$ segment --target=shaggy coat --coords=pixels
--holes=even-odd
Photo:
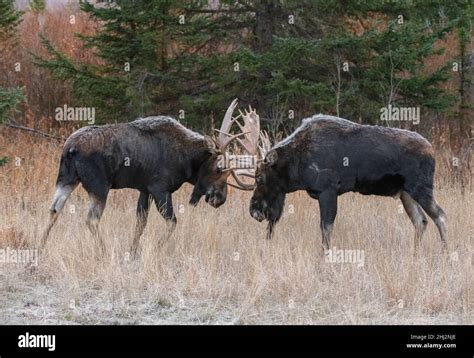
[[[218,151],[214,142],[209,138],[189,130],[170,117],[156,116],[137,120],[129,123],[98,126],[88,126],[80,129],[71,135],[65,142],[60,162],[55,194],[50,211],[50,220],[43,236],[42,247],[50,231],[71,192],[81,183],[90,196],[90,206],[87,222],[89,229],[97,236],[97,225],[104,209],[107,197],[110,189],[132,188],[140,191],[137,207],[137,221],[132,249],[132,253],[136,252],[139,240],[146,224],[150,201],[154,200],[158,210],[173,229],[176,221],[173,209],[171,194],[186,182],[195,186],[189,203],[196,205],[204,194],[208,203],[217,208],[226,201],[228,172],[222,172],[217,165]]]
[[[329,249],[330,236],[337,211],[337,197],[347,192],[357,192],[362,194],[400,197],[404,207],[415,228],[415,247],[417,247],[427,224],[425,211],[438,227],[442,242],[446,244],[445,214],[435,201],[433,194],[433,182],[435,167],[433,149],[429,142],[419,134],[406,130],[367,125],[360,125],[341,118],[324,115],[316,115],[303,121],[302,125],[288,137],[274,146],[258,169],[256,178],[257,186],[251,199],[250,214],[259,221],[268,220],[268,238],[271,237],[274,224],[278,221],[282,213],[286,193],[304,189],[312,198],[319,200],[321,220],[320,225],[324,249]]]

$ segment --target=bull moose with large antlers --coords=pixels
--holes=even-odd
[[[90,206],[86,223],[90,230],[99,241],[100,249],[104,251],[104,245],[98,233],[98,224],[104,210],[109,189],[133,188],[140,191],[136,212],[137,219],[131,253],[136,253],[140,237],[146,225],[150,202],[153,198],[158,210],[169,225],[168,234],[172,231],[176,223],[172,202],[172,193],[178,189],[186,182],[195,185],[189,202],[195,206],[204,195],[206,202],[216,208],[226,202],[227,190],[227,178],[232,174],[239,188],[248,189],[244,181],[239,179],[240,173],[233,169],[225,168],[220,165],[219,157],[227,151],[231,143],[237,140],[248,154],[255,155],[259,135],[259,118],[255,111],[245,112],[234,118],[232,116],[238,101],[234,100],[227,110],[216,142],[211,137],[192,132],[171,117],[160,116],[143,118],[129,123],[83,127],[71,135],[64,144],[49,221],[42,238],[40,248],[44,247],[51,229],[71,192],[81,183],[89,196]],[[242,132],[231,135],[231,128],[234,123],[238,124]],[[240,124],[237,118],[241,116],[244,123]]]
[[[269,150],[256,172],[256,187],[250,205],[250,214],[258,221],[268,220],[267,238],[271,238],[274,226],[282,214],[286,194],[299,190],[304,190],[313,198],[319,200],[323,249],[328,250],[334,221],[336,217],[338,196],[351,191],[363,194],[400,197],[406,212],[415,227],[415,250],[427,225],[425,211],[437,226],[444,248],[446,244],[446,214],[436,202],[433,193],[433,180],[435,168],[434,152],[429,142],[417,133],[405,130],[357,124],[344,119],[323,115],[318,115],[307,119],[288,137]]]

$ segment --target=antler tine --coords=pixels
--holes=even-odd
[[[244,190],[251,190],[255,189],[256,185],[254,184],[247,184],[242,182],[239,178],[235,171],[231,171],[232,176],[237,184],[238,184],[238,187],[229,183],[229,185],[236,187],[239,189]]]
[[[262,158],[265,158],[266,154],[270,151],[272,147],[271,142],[269,138],[269,136],[267,132],[263,130],[263,131],[260,132],[260,136],[259,137],[262,144],[259,147],[259,148]]]
[[[250,191],[254,189],[255,188],[246,187],[242,187],[238,185],[232,184],[234,183],[227,182],[227,186],[228,185],[237,189],[246,191]]]
[[[253,169],[234,169],[234,172],[239,176],[243,176],[251,178],[255,178],[255,170]]]
[[[232,123],[236,123],[242,131],[243,126],[241,124],[238,119],[242,116],[240,114],[235,117],[233,119]]]
[[[251,132],[243,138],[238,140],[239,142],[250,155],[255,155],[257,149],[260,130],[260,123],[258,114],[254,111],[248,112],[245,109],[245,116],[243,113],[242,116],[244,122],[243,126],[239,124],[240,129],[243,131]]]
[[[229,138],[226,137],[230,136],[230,129],[234,120],[232,116],[234,111],[238,104],[238,100],[237,98],[232,101],[225,114],[221,127],[219,131],[219,135],[217,140],[220,148],[221,148],[221,150],[227,146]]]
[[[237,140],[240,142],[239,138],[238,137],[244,136],[250,133],[251,132],[244,132],[233,135],[228,133],[223,132],[219,130],[216,129],[214,130],[220,133],[219,135],[223,135],[228,137],[222,141],[219,141],[219,145],[221,152],[225,152],[227,148],[233,140]]]
[[[248,144],[239,138],[236,138],[236,139],[239,143],[245,150],[248,153],[253,154],[253,148],[249,147]]]

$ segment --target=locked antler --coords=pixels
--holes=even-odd
[[[220,130],[215,130],[219,132],[218,140],[218,145],[222,153],[224,153],[232,141],[236,140],[241,146],[245,153],[253,157],[257,154],[258,148],[262,154],[262,148],[258,146],[259,138],[262,140],[262,146],[269,149],[271,145],[265,143],[269,143],[268,134],[260,131],[260,123],[259,116],[256,112],[256,110],[249,106],[249,112],[245,109],[243,114],[239,109],[239,113],[236,117],[232,117],[233,112],[237,106],[237,99],[235,99],[228,108],[224,117]],[[243,181],[243,177],[255,178],[255,167],[252,168],[240,169],[228,168],[237,185],[228,184],[242,190],[253,190],[256,184],[248,184]],[[234,123],[237,124],[241,132],[237,134],[231,134],[231,128]],[[242,117],[243,124],[237,120]]]

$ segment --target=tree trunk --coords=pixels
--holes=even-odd
[[[275,22],[279,20],[280,11],[278,2],[274,0],[260,0],[253,5],[257,8],[254,31],[254,52],[260,55],[266,53],[271,48],[275,31]],[[271,79],[271,71],[267,68],[261,68],[259,71],[259,76],[258,80],[262,89]],[[261,106],[261,104],[265,103],[265,98],[262,96],[258,96],[255,101],[255,105],[257,108]]]

